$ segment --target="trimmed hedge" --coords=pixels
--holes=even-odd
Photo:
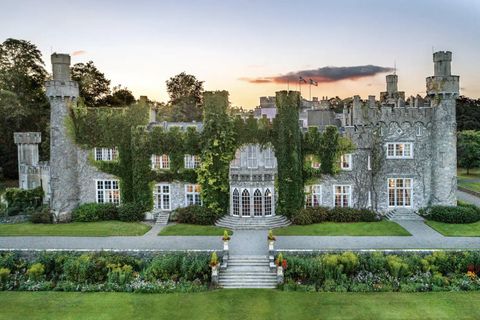
[[[480,208],[470,204],[460,204],[457,206],[434,206],[420,209],[419,214],[429,220],[447,223],[458,224],[462,224],[471,223],[475,222],[480,221]]]
[[[299,210],[297,214],[293,216],[292,221],[294,224],[303,225],[326,222],[371,222],[379,220],[378,215],[373,211],[368,209],[344,208],[337,207],[333,208],[321,207],[316,207],[312,208],[306,208]]]
[[[186,207],[180,208],[175,209],[172,213],[172,219],[176,219],[180,223],[192,224],[205,225],[213,225],[214,223],[220,216],[213,210],[203,206],[194,205]]]
[[[118,208],[114,204],[104,203],[106,204],[96,203],[87,203],[81,205],[72,212],[72,220],[78,222],[89,222],[111,220],[116,220],[118,217]]]
[[[118,207],[118,219],[121,221],[131,222],[136,221],[143,221],[145,217],[145,211],[144,213],[143,208],[140,207],[135,203],[127,203]]]
[[[7,207],[6,211],[7,215],[12,216],[24,213],[30,209],[36,209],[42,205],[44,193],[42,187],[38,187],[30,190],[26,190],[18,188],[10,188],[6,189],[4,197],[7,203]]]

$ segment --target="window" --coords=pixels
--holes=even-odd
[[[272,198],[273,196],[270,190],[268,189],[267,188],[265,192],[264,203],[264,210],[265,216],[271,216],[272,214],[272,202],[273,204]]]
[[[387,159],[409,159],[413,158],[413,144],[411,143],[387,143]]]
[[[421,126],[419,124],[416,128],[416,136],[422,136],[423,131]]]
[[[97,203],[107,203],[120,204],[120,198],[119,185],[118,180],[96,180],[96,187]]]
[[[367,162],[367,170],[372,170],[371,167],[371,157],[372,156],[368,155]]]
[[[256,189],[254,193],[253,200],[254,212],[254,216],[262,216],[262,192],[258,189]]]
[[[269,147],[265,149],[263,153],[264,153],[265,168],[274,168],[275,164],[275,157],[272,148]]]
[[[256,168],[258,167],[257,160],[257,146],[255,145],[249,145],[247,148],[247,167],[250,168]]]
[[[199,167],[200,165],[200,157],[197,155],[188,155],[188,154],[184,156],[184,167],[187,169],[194,169]]]
[[[234,161],[233,159],[232,164],[231,166],[235,168],[239,168],[241,165],[241,149],[237,149],[236,151]]]
[[[117,160],[118,154],[117,148],[116,147],[114,148],[94,148],[94,153],[96,162],[97,161],[113,161]]]
[[[305,201],[306,207],[316,207],[320,206],[321,202],[321,185],[310,185],[305,187]]]
[[[412,188],[413,182],[411,178],[389,178],[388,181],[388,185],[389,207],[411,207],[412,199]]]
[[[234,189],[232,199],[233,215],[235,216],[239,216],[240,210],[240,200],[239,193],[238,189]]]
[[[246,189],[245,188],[242,192],[242,204],[241,202],[242,210],[242,216],[250,216],[250,194],[248,190]]]
[[[169,169],[170,167],[170,159],[168,155],[162,154],[164,155],[152,155],[151,159],[152,165],[152,169],[156,170],[159,169]]]
[[[351,204],[351,186],[349,185],[334,185],[334,206],[337,207],[349,207]]]
[[[317,157],[313,155],[308,155],[307,158],[307,162],[310,162],[311,166],[311,168],[316,169],[320,169],[320,162],[319,162]]]
[[[185,186],[185,198],[186,206],[193,205],[201,205],[200,190],[200,185],[198,184],[189,184]]]
[[[352,154],[345,154],[341,156],[340,162],[340,166],[342,170],[352,170]]]
[[[166,210],[171,210],[170,195],[170,185],[168,184],[158,184],[155,186],[154,195],[155,206],[157,209]]]

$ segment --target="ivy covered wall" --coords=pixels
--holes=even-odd
[[[229,204],[229,166],[235,155],[235,151],[244,144],[257,143],[263,146],[270,145],[274,147],[278,165],[278,175],[276,183],[278,194],[277,212],[289,216],[293,215],[299,208],[303,207],[304,197],[304,184],[308,179],[326,174],[336,174],[338,170],[338,162],[341,154],[352,151],[354,147],[350,140],[339,135],[337,127],[328,127],[322,134],[315,128],[310,128],[304,135],[299,126],[299,116],[300,96],[298,92],[281,91],[277,93],[276,102],[278,111],[273,123],[266,119],[231,117],[228,113],[229,104],[227,91],[218,91],[204,93],[203,120],[203,131],[199,132],[192,126],[183,131],[176,127],[166,130],[161,125],[147,128],[148,116],[148,105],[140,103],[126,108],[101,108],[89,109],[80,104],[72,108],[71,117],[67,125],[78,146],[93,150],[94,147],[118,147],[119,155],[117,162],[94,161],[93,154],[90,161],[100,170],[117,176],[120,181],[122,202],[136,203],[147,211],[153,207],[153,195],[152,190],[154,182],[182,181],[201,184],[202,189],[201,194],[204,205],[216,211],[220,215],[228,212]],[[151,170],[151,154],[167,154],[170,158],[170,169]],[[199,155],[202,163],[198,169],[184,169],[184,154]],[[320,170],[312,168],[305,156],[312,156],[321,163]]]

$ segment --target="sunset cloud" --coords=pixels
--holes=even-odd
[[[87,52],[83,50],[80,50],[76,51],[72,52],[72,54],[70,55],[74,56],[78,56],[86,54]]]
[[[370,65],[366,65],[362,66],[336,67],[329,66],[310,70],[302,70],[288,73],[283,75],[263,77],[249,78],[244,77],[239,80],[257,84],[272,83],[278,83],[280,84],[290,82],[296,82],[301,77],[307,80],[312,79],[320,83],[327,83],[349,79],[350,80],[355,80],[361,78],[370,77],[380,73],[385,73],[394,71],[393,68]]]

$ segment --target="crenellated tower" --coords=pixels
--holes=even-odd
[[[459,94],[459,76],[451,76],[451,67],[452,53],[448,51],[440,51],[433,54],[434,70],[434,75],[426,78],[427,95],[430,97],[433,110],[432,121],[432,139],[431,143],[432,153],[432,195],[430,201],[432,205],[456,205],[456,192],[457,188],[456,171],[457,166],[456,149],[456,99]]]
[[[50,169],[52,197],[51,200],[51,207],[58,220],[68,220],[70,212],[78,205],[79,191],[77,172],[77,148],[71,138],[68,134],[66,125],[70,110],[71,105],[74,104],[79,96],[79,87],[77,82],[71,80],[70,71],[70,56],[67,54],[60,54],[54,53],[51,57],[52,68],[53,72],[53,80],[46,81],[46,93],[51,105],[51,113],[50,124],[51,128],[50,147]]]

